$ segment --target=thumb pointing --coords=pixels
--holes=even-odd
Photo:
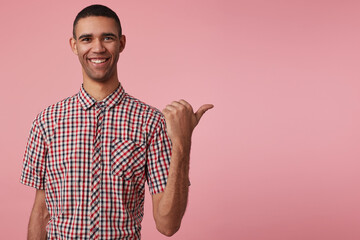
[[[210,104],[205,104],[203,105],[196,111],[195,116],[197,120],[198,123],[200,120],[200,119],[206,111],[214,107],[214,105]]]

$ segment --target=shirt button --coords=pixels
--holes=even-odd
[[[102,108],[105,107],[105,103],[103,102],[97,102],[96,105],[98,108]]]

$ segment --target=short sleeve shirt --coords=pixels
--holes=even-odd
[[[97,134],[98,121],[97,114],[98,102],[88,94],[82,86],[77,94],[48,107],[39,114],[33,122],[24,156],[21,183],[40,189],[45,189],[46,199],[46,204],[50,214],[50,220],[46,227],[49,239],[140,239],[141,222],[143,217],[145,182],[148,183],[150,193],[155,194],[164,191],[166,185],[171,155],[171,142],[166,132],[166,127],[164,118],[160,111],[142,102],[126,93],[120,84],[117,89],[102,101],[103,111],[103,117],[100,136],[101,154],[100,169],[97,176],[99,180],[98,189],[94,190],[93,180],[95,177],[92,169],[94,162],[94,145]],[[98,204],[99,212],[96,222],[90,216],[94,204],[91,199],[93,194],[98,194],[99,198]],[[96,236],[91,236],[90,230],[96,227],[98,231]]]

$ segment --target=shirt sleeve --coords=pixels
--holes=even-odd
[[[25,151],[23,162],[23,167],[21,176],[20,181],[23,184],[33,187],[37,189],[44,189],[45,183],[46,161],[47,149],[45,141],[38,122],[36,118],[33,122]]]
[[[147,179],[150,193],[153,194],[159,193],[164,191],[166,186],[167,180],[170,164],[171,154],[171,150],[172,146],[171,141],[166,131],[166,127],[165,120],[162,115],[151,140],[148,147],[147,156]]]

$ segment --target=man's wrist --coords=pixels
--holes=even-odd
[[[183,156],[186,156],[190,154],[191,143],[191,139],[183,140],[179,139],[176,139],[172,140],[172,151],[173,153],[177,153]]]

